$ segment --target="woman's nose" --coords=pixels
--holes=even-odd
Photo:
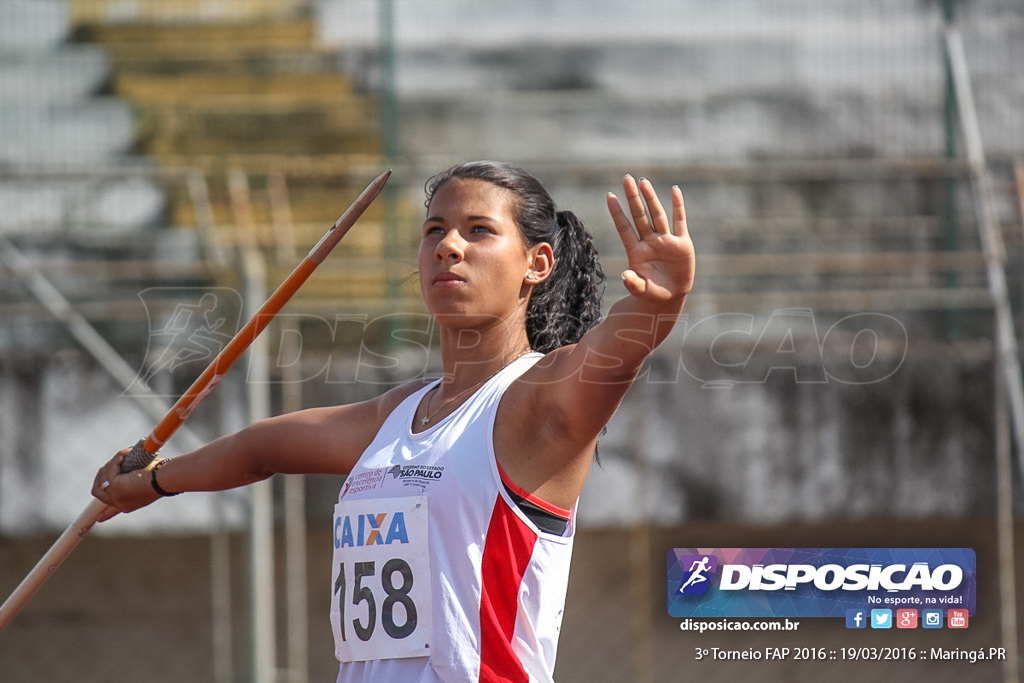
[[[445,235],[438,243],[435,249],[435,258],[442,262],[449,259],[457,261],[461,261],[464,254],[464,242],[457,230],[448,230]]]

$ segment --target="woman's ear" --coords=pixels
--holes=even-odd
[[[544,281],[549,277],[554,266],[554,259],[552,247],[548,242],[540,242],[529,250],[530,258],[529,267],[524,277],[524,283],[531,286],[539,284]]]

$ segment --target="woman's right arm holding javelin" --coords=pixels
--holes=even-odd
[[[385,418],[405,397],[422,384],[417,380],[397,387],[374,399],[349,405],[307,409],[255,422],[232,434],[220,437],[193,451],[174,458],[173,464],[159,469],[159,487],[167,492],[226,490],[263,480],[276,473],[327,474],[347,474],[371,441]],[[146,506],[160,497],[152,485],[152,474],[148,468],[120,474],[120,462],[130,449],[124,449],[100,469],[95,478],[92,494],[109,506],[98,521],[106,521],[120,512],[128,512]]]

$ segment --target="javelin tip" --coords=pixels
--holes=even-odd
[[[374,200],[379,196],[392,173],[391,168],[380,175],[370,183],[348,209],[340,216],[336,222],[313,248],[306,257],[317,264],[321,263],[327,255],[353,225]]]

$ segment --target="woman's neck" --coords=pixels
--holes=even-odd
[[[502,369],[531,350],[525,331],[520,327],[520,334],[509,334],[507,330],[483,331],[475,329],[464,329],[460,330],[442,329],[441,346],[443,373],[440,393],[445,396],[454,395],[468,387],[482,383]]]

